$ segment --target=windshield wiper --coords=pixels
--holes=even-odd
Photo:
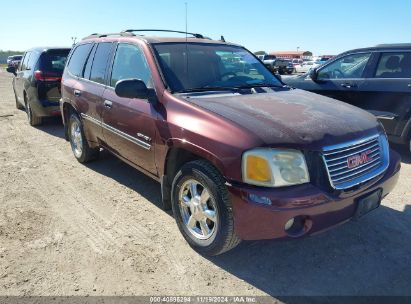
[[[245,89],[250,89],[258,87],[275,87],[282,88],[285,86],[271,84],[261,83],[257,83],[259,84],[252,85],[250,84],[232,87],[214,86],[207,86],[195,88],[186,89],[179,91],[176,92],[179,93],[185,93],[198,92],[219,91],[232,91],[236,92]]]
[[[210,86],[204,86],[206,87],[202,87],[186,89],[179,91],[176,92],[179,93],[185,93],[198,92],[217,91],[237,91],[242,88],[234,87],[226,87],[214,86],[216,87]]]
[[[285,86],[272,84],[262,83],[258,83],[256,84],[251,84],[243,85],[235,87],[235,88],[240,89],[250,89],[260,87],[273,87],[282,88]]]

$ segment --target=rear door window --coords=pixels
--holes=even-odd
[[[97,44],[95,44],[89,55],[84,69],[83,78],[87,79],[91,79],[90,78],[91,69],[94,57],[95,51],[97,47]]]
[[[39,53],[37,52],[31,52],[31,54],[27,64],[27,69],[34,70],[36,66],[39,56]]]
[[[382,53],[375,73],[375,78],[411,78],[411,52],[391,52],[387,53]]]
[[[105,77],[108,64],[110,60],[110,56],[113,43],[99,43],[96,50],[94,57],[90,75],[90,80],[101,84],[105,84]]]
[[[29,60],[31,52],[27,52],[24,57],[24,59],[21,65],[21,69],[22,71],[27,69],[28,64],[27,66],[27,64]]]
[[[70,50],[59,51],[61,50],[57,51],[49,51],[42,54],[41,57],[40,62],[39,69],[44,72],[49,72],[58,74],[62,74],[67,58],[69,51]]]
[[[75,76],[80,77],[82,77],[85,63],[88,56],[93,45],[92,43],[87,43],[89,44],[83,44],[76,47],[71,56],[67,68],[68,71]]]

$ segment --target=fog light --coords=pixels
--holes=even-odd
[[[287,232],[293,225],[294,223],[294,218],[289,219],[286,223],[285,226],[286,227],[284,227]]]

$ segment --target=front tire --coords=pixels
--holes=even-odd
[[[77,160],[81,163],[85,163],[90,161],[96,158],[100,149],[93,149],[89,147],[87,140],[84,135],[83,125],[81,121],[76,113],[71,113],[68,124],[68,132],[70,144],[74,155]]]
[[[175,176],[172,187],[172,208],[176,222],[181,232],[188,243],[196,250],[202,254],[212,256],[221,254],[237,246],[241,241],[235,233],[234,228],[234,221],[232,207],[225,184],[224,180],[220,173],[208,162],[201,160],[186,163]]]

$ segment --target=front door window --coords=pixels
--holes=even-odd
[[[365,68],[370,58],[371,53],[362,53],[358,54],[354,54],[345,56],[329,64],[323,68],[319,70],[318,77],[319,80],[340,79],[351,79],[362,78]]]

